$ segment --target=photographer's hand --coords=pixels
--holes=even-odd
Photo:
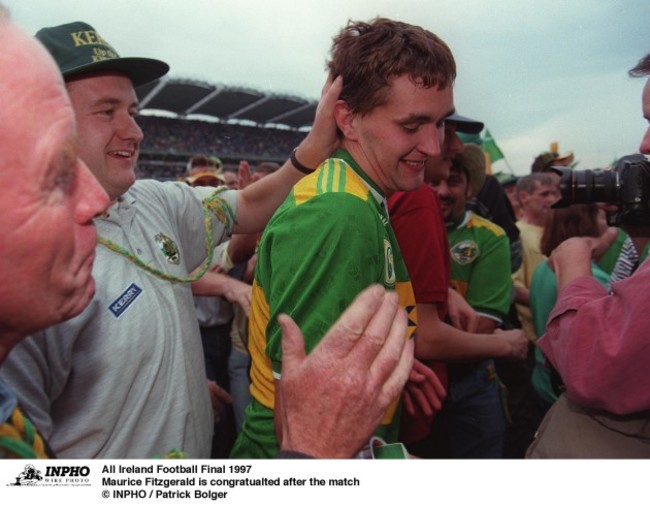
[[[549,259],[549,264],[555,273],[556,273],[558,292],[562,290],[568,283],[577,278],[592,275],[591,270],[591,262],[594,257],[599,257],[612,243],[616,236],[617,232],[616,228],[608,228],[604,234],[597,238],[591,237],[573,237],[562,242],[552,253]]]

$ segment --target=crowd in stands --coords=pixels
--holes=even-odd
[[[282,162],[287,159],[292,149],[299,144],[305,136],[305,132],[269,127],[261,127],[194,120],[184,120],[155,116],[138,115],[137,121],[144,133],[144,139],[141,146],[141,156],[138,166],[139,178],[176,179],[184,173],[186,160],[196,152],[200,152],[221,157],[227,164],[230,159],[236,168],[239,159],[262,159]]]

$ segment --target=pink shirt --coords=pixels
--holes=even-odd
[[[608,294],[601,284],[591,277],[583,277],[573,280],[560,292],[556,304],[549,317],[546,332],[538,342],[539,346],[562,377],[567,388],[567,395],[581,406],[605,410],[617,414],[626,414],[650,409],[650,261],[645,261],[632,276],[612,285],[612,293]]]

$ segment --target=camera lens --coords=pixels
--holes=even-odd
[[[650,225],[650,162],[641,154],[623,156],[618,161],[614,170],[599,169],[578,171],[560,167],[552,167],[553,171],[560,175],[560,182],[561,200],[552,206],[558,208],[565,207],[575,203],[589,203],[598,202],[615,204],[619,209],[616,213],[609,216],[614,224],[642,225],[646,226]]]
[[[590,203],[594,202],[617,203],[618,182],[617,177],[617,172],[610,170],[587,170],[581,171],[572,171],[568,189],[571,203]],[[562,195],[565,195],[563,186],[561,186]]]

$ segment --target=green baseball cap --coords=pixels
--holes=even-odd
[[[98,72],[115,72],[123,74],[131,79],[133,86],[137,87],[160,78],[169,71],[169,65],[159,60],[146,58],[120,57],[116,50],[88,24],[83,22],[74,22],[62,25],[43,28],[36,33],[36,38],[43,44],[53,57],[65,79]]]

